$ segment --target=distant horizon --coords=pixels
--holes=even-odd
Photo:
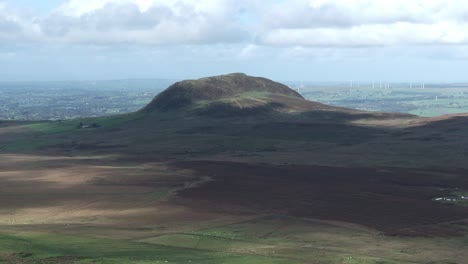
[[[284,80],[273,78],[268,77],[260,75],[255,75],[247,74],[251,76],[268,78],[277,82],[283,82],[287,83],[296,82],[301,82],[315,84],[323,83],[326,84],[349,84],[351,81],[355,84],[370,84],[374,83],[377,84],[381,83],[402,84],[419,84],[417,83],[426,84],[468,84],[468,80],[451,81],[437,80],[329,80],[295,79],[284,79]],[[11,83],[46,83],[50,82],[54,83],[67,82],[99,82],[126,81],[135,81],[156,80],[175,81],[190,80],[213,76],[222,75],[224,74],[218,74],[216,75],[209,75],[197,77],[178,78],[174,77],[140,77],[118,78],[88,79],[53,79],[39,80],[35,79],[29,80],[17,80],[19,79],[11,80],[0,80],[0,84]]]

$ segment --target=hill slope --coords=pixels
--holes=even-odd
[[[189,80],[178,82],[174,84],[153,99],[154,100],[141,110],[144,112],[161,111],[172,111],[187,108],[196,109],[199,114],[235,115],[255,114],[269,112],[275,110],[285,112],[304,111],[308,111],[321,109],[326,110],[338,110],[339,108],[328,106],[315,102],[308,101],[297,92],[283,84],[265,78],[249,76],[241,73],[230,74],[210,77],[194,80]]]
[[[268,264],[333,263],[389,263],[398,264],[421,263],[466,263],[468,256],[468,200],[461,198],[468,196],[468,166],[466,161],[468,141],[468,116],[442,117],[438,120],[399,114],[367,112],[334,107],[308,101],[287,87],[262,78],[234,74],[178,83],[172,86],[140,112],[117,116],[50,122],[17,123],[11,122],[0,123],[0,183],[3,187],[0,205],[6,213],[0,215],[0,262],[15,263],[145,263]],[[231,114],[234,118],[213,118],[213,114]],[[237,118],[241,115],[265,113],[259,110],[269,110],[268,114]],[[79,123],[100,125],[85,128]]]

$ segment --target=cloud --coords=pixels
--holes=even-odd
[[[427,24],[414,24],[407,22],[399,22],[388,25],[384,24],[361,25],[348,28],[311,28],[289,29],[275,29],[265,32],[258,40],[266,45],[279,45],[288,46],[292,45],[313,46],[355,47],[370,46],[377,46],[408,45],[406,44],[419,45],[450,44],[463,44],[468,43],[468,25],[463,24],[459,25],[451,23]]]
[[[246,60],[250,59],[254,57],[259,53],[261,49],[256,45],[250,44],[249,44],[245,46],[241,48],[241,49],[237,54],[238,58],[241,59]]]
[[[8,41],[12,41],[17,39],[24,34],[24,22],[21,15],[18,14],[12,10],[9,10],[6,5],[0,2],[0,41],[4,42]]]
[[[0,3],[0,41],[8,40],[65,43],[96,44],[107,45],[125,43],[140,45],[193,44],[235,43],[249,41],[251,32],[244,26],[240,15],[243,11],[242,6],[239,1],[229,0],[216,1],[212,0],[191,1],[187,0],[169,0],[165,1],[147,0],[70,0],[53,11],[45,17],[17,12],[13,12],[13,7]]]
[[[239,8],[235,1],[176,1],[128,0],[112,1],[108,0],[96,1],[76,1],[72,0],[59,8],[51,15],[42,21],[41,26],[46,36],[61,41],[84,43],[124,43],[149,44],[196,44],[227,43],[247,41],[250,37],[248,30],[243,27],[236,18]]]
[[[414,0],[410,1],[402,0],[383,0],[379,1],[369,0],[292,0],[277,3],[271,6],[261,17],[262,29],[257,40],[264,45],[281,45],[353,47],[360,46],[422,45],[447,44],[468,44],[468,2],[461,0]]]
[[[336,48],[365,47],[443,45],[468,45],[468,2],[461,0],[281,0],[273,1],[243,0],[69,0],[46,15],[36,15],[23,12],[0,2],[0,42],[22,41],[26,42],[112,45],[117,44],[146,45],[195,45],[230,44],[243,43],[246,48],[241,52],[240,57],[250,57],[264,46],[308,47],[332,47]]]
[[[432,16],[444,5],[441,3],[447,1],[436,1],[428,0],[424,1],[416,0],[409,1],[395,0],[382,0],[378,1],[372,0],[315,0],[311,1],[305,0],[293,0],[281,2],[272,6],[263,17],[265,23],[272,27],[291,28],[327,28],[342,27],[346,28],[368,24],[389,24],[399,22],[422,23],[429,21]]]

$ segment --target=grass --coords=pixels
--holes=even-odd
[[[466,150],[462,148],[464,140],[459,144],[452,145],[449,138],[436,142],[412,141],[391,137],[391,132],[379,127],[362,127],[344,124],[320,123],[321,117],[304,117],[305,121],[287,122],[290,117],[264,118],[241,118],[223,119],[186,115],[185,108],[178,111],[143,113],[88,119],[84,119],[83,123],[95,122],[103,127],[96,129],[76,129],[81,120],[57,122],[45,122],[26,125],[33,132],[35,136],[22,139],[5,140],[0,149],[6,152],[25,152],[50,148],[83,153],[105,152],[100,148],[81,150],[72,149],[78,144],[105,146],[125,146],[120,149],[116,148],[108,148],[115,153],[143,153],[149,156],[193,157],[206,158],[213,155],[250,156],[264,155],[263,161],[298,162],[327,165],[378,166],[394,166],[417,167],[437,164],[456,167],[461,166],[463,160],[455,155],[463,156]],[[425,153],[424,157],[418,153]]]
[[[174,234],[172,235],[168,235],[142,240],[143,242],[160,245],[187,248],[199,250],[228,251],[237,251],[242,249],[246,250],[254,248],[258,246],[257,244],[252,242],[239,240],[240,239],[210,236],[191,234]]]
[[[49,142],[45,142],[40,140],[17,140],[3,145],[1,149],[4,151],[19,151],[17,152],[32,150],[39,148],[43,146],[46,146],[50,144],[50,140]]]
[[[33,263],[40,263],[41,260],[64,257],[77,257],[80,261],[77,263],[183,263],[218,264],[234,264],[249,263],[254,264],[273,263],[290,264],[301,263],[296,261],[280,258],[251,255],[234,254],[223,252],[218,252],[203,250],[197,250],[129,241],[84,237],[57,235],[35,234],[9,235],[4,234],[0,236],[0,256],[13,256],[13,254],[18,258],[23,258],[36,261]]]
[[[134,113],[128,114],[121,115],[90,118],[72,120],[58,121],[51,121],[39,122],[26,125],[26,127],[30,129],[35,132],[38,132],[42,134],[51,134],[69,132],[78,130],[78,126],[80,122],[87,124],[88,123],[95,123],[103,127],[111,127],[120,125],[136,119],[139,117],[139,113]]]
[[[164,246],[181,247],[194,250],[205,250],[221,252],[241,252],[247,254],[257,254],[267,256],[273,256],[287,259],[289,258],[301,260],[302,263],[333,264],[337,263],[350,264],[401,264],[420,263],[416,262],[394,259],[388,259],[388,252],[381,258],[375,255],[362,253],[358,247],[359,243],[355,244],[355,251],[352,250],[353,245],[346,245],[348,249],[339,249],[340,245],[336,244],[330,245],[328,250],[324,247],[314,246],[308,246],[306,236],[298,239],[297,241],[292,237],[282,234],[276,234],[271,230],[277,228],[267,221],[262,221],[262,223],[245,223],[240,225],[223,228],[217,228],[192,232],[183,234],[174,234],[159,236],[143,240],[143,242]],[[272,233],[273,237],[256,237],[250,234],[254,233],[258,234],[265,232]],[[324,241],[316,241],[316,243],[323,243],[329,242],[330,238],[324,237]],[[345,232],[339,235],[346,238],[349,234],[345,230],[340,230]],[[339,240],[334,241],[339,243]]]
[[[413,256],[412,250],[430,250],[436,243],[441,246],[441,250],[466,246],[466,239],[430,241],[422,238],[416,239],[386,238],[378,237],[372,234],[324,223],[311,223],[298,219],[290,218],[263,217],[222,227],[211,228],[184,233],[162,235],[137,241],[97,238],[83,236],[36,233],[18,233],[14,234],[0,233],[0,260],[14,258],[27,260],[27,263],[61,263],[60,258],[73,257],[79,263],[107,264],[116,263],[139,263],[144,264],[161,263],[236,264],[297,264],[302,263],[319,264],[405,264],[428,263],[452,263],[450,262],[427,262],[427,256],[418,254]]]
[[[251,91],[249,92],[245,92],[241,93],[236,97],[245,98],[267,98],[269,94],[270,95],[273,93],[266,91]]]
[[[155,191],[150,193],[149,196],[150,196],[155,199],[158,200],[166,199],[175,189],[167,188],[163,188],[165,189]]]
[[[121,126],[126,123],[137,120],[141,117],[141,113],[132,113],[130,114],[82,119],[58,121],[52,121],[34,122],[23,125],[23,126],[27,131],[32,132],[31,136],[14,140],[10,140],[3,144],[0,149],[3,151],[14,152],[20,152],[31,151],[63,143],[70,139],[78,139],[83,138],[83,135],[96,135],[96,129],[79,129],[78,127],[80,123],[88,124],[95,123],[99,125],[101,129],[108,130]]]
[[[426,142],[418,139],[426,135],[426,130],[420,132],[407,129],[410,135],[399,138],[392,136],[395,131],[379,127],[364,127],[349,125],[346,116],[333,116],[333,120],[338,119],[338,123],[322,122],[324,113],[298,118],[294,116],[281,117],[231,118],[210,118],[202,116],[186,115],[186,108],[178,111],[143,113],[88,119],[84,119],[83,123],[96,122],[103,127],[96,129],[76,129],[81,120],[56,122],[43,122],[26,125],[35,135],[17,139],[0,139],[0,150],[8,153],[55,149],[84,154],[105,153],[99,146],[118,146],[107,150],[116,153],[143,154],[147,156],[168,158],[193,157],[204,159],[217,155],[225,155],[243,158],[253,156],[259,157],[254,161],[265,162],[319,164],[323,165],[356,166],[442,167],[462,167],[467,165],[461,157],[466,156],[464,131],[448,132],[442,140]],[[73,147],[79,144],[85,144],[91,148],[78,150]],[[456,135],[461,137],[457,145],[450,142]],[[95,150],[91,149],[93,145],[98,146]]]
[[[27,125],[25,126],[35,132],[46,134],[58,133],[67,132],[74,130],[76,130],[78,125],[80,121],[78,120],[69,120],[65,121],[52,121],[40,122]]]

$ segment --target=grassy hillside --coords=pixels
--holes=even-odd
[[[0,211],[0,262],[11,263],[272,263],[356,264],[463,263],[468,257],[468,208],[462,197],[468,193],[467,170],[468,120],[466,116],[447,116],[429,119],[409,115],[367,112],[329,106],[305,100],[287,87],[265,79],[236,74],[177,83],[159,96],[146,108],[138,112],[119,116],[50,122],[0,122]]]
[[[244,255],[240,254],[219,252],[197,248],[192,249],[184,247],[158,245],[153,243],[148,243],[96,238],[59,235],[35,234],[23,234],[21,235],[0,235],[0,264],[2,260],[7,263],[127,263],[196,263],[217,264],[221,263],[230,264],[235,264],[246,263],[250,264],[281,263],[295,264],[300,262],[277,257],[271,257],[259,255]]]
[[[264,93],[279,94],[296,98],[303,99],[302,95],[282,84],[274,82],[265,78],[253,77],[240,73],[210,77],[194,80],[189,80],[176,83],[161,93],[147,106],[142,111],[151,111],[156,109],[163,110],[172,110],[202,101],[211,101],[235,97],[242,94],[249,93]]]
[[[438,120],[357,112],[327,111],[322,110],[289,113],[281,112],[263,112],[252,115],[238,112],[243,110],[222,107],[220,112],[214,107],[202,106],[198,104],[193,107],[170,111],[141,112],[120,116],[58,122],[46,122],[9,126],[23,132],[0,139],[0,149],[6,153],[36,151],[47,153],[68,153],[73,155],[94,154],[117,154],[130,157],[135,156],[159,159],[207,159],[222,157],[229,159],[262,162],[349,166],[380,166],[448,168],[465,168],[466,164],[462,158],[466,153],[465,147],[468,143],[464,124],[466,117],[448,117]],[[78,129],[80,123],[90,124],[97,123],[99,128]],[[198,113],[212,111],[209,115]]]

